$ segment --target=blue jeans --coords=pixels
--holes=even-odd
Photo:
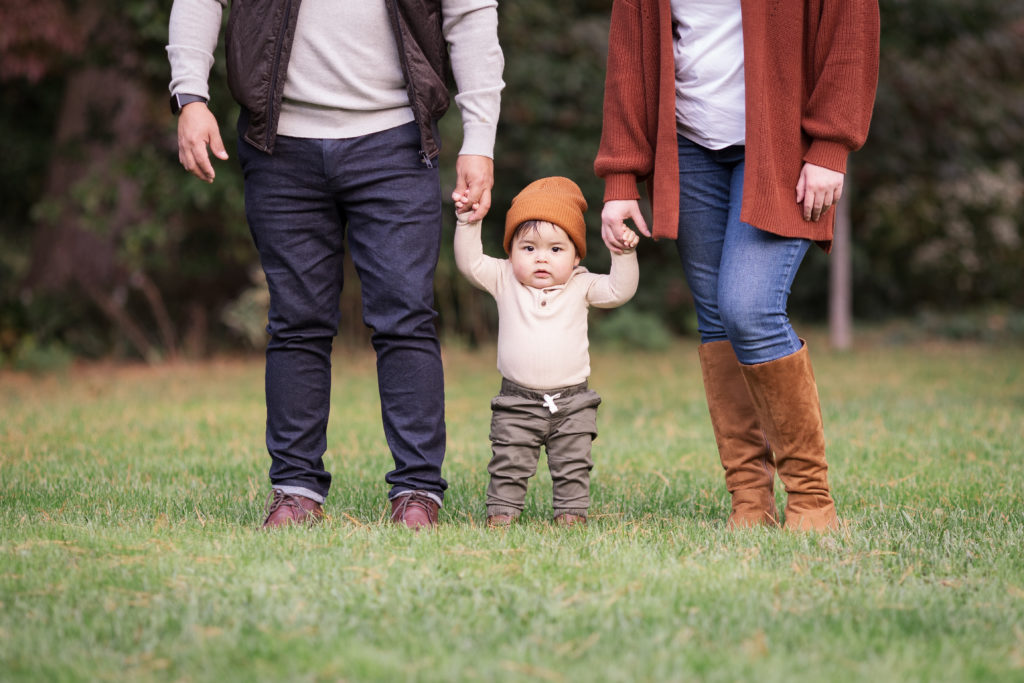
[[[802,344],[790,324],[786,309],[792,283],[810,244],[810,240],[781,237],[758,229],[740,220],[745,151],[742,145],[718,150],[707,149],[679,135],[680,207],[677,246],[687,282],[694,299],[702,343],[729,340],[741,364],[750,365],[775,360],[799,351]]]
[[[330,404],[332,344],[338,330],[345,240],[361,283],[363,322],[372,329],[384,431],[396,467],[385,478],[392,486],[389,496],[412,490],[428,491],[441,498],[447,485],[440,473],[446,447],[443,372],[435,321],[433,281],[441,240],[441,195],[438,168],[425,166],[420,157],[420,138],[416,124],[410,124],[357,138],[332,140],[278,137],[273,155],[265,154],[239,139],[239,155],[244,175],[246,215],[269,286],[270,304],[266,358],[267,446],[271,458],[270,479],[274,487],[322,501],[332,483],[323,461]]]

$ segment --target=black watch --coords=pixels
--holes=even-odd
[[[176,115],[180,114],[182,108],[186,105],[195,102],[208,102],[207,98],[196,95],[175,93],[170,98],[170,107],[172,114]]]

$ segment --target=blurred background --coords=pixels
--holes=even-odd
[[[235,106],[227,92],[222,53],[211,76],[212,102],[232,159],[217,165],[217,182],[208,185],[185,173],[176,159],[176,121],[168,110],[166,43],[170,0],[0,0],[0,366],[37,371],[62,366],[77,358],[114,358],[150,361],[252,351],[264,347],[267,296],[244,217],[241,179],[234,153]],[[929,335],[1024,342],[1024,0],[882,0],[882,59],[877,104],[867,146],[852,157],[846,195],[852,236],[849,254],[853,319],[866,326],[901,321]],[[508,0],[499,6],[506,83],[497,145],[494,205],[485,225],[485,250],[499,256],[504,213],[517,190],[536,177],[561,174],[577,180],[590,202],[588,268],[606,273],[609,257],[599,238],[601,186],[592,171],[599,135],[610,0]],[[647,241],[641,245],[641,285],[635,300],[617,311],[592,313],[592,339],[656,349],[678,335],[696,335],[692,305],[672,243]],[[493,301],[460,278],[452,258],[453,210],[449,205],[435,291],[444,343],[472,346],[492,341],[497,329]],[[829,317],[829,269],[837,260],[813,249],[795,284],[790,311],[799,320],[824,323]],[[364,341],[357,279],[349,267],[342,302],[341,344]],[[445,197],[454,183],[454,159],[462,135],[455,106],[442,122]]]

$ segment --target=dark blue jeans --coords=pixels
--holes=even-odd
[[[787,305],[793,281],[810,244],[810,240],[781,237],[758,229],[740,220],[746,148],[741,145],[712,151],[679,135],[680,207],[677,247],[694,300],[702,343],[729,340],[740,362],[747,365],[769,362],[800,351],[801,343],[788,318]]]
[[[433,281],[441,240],[441,198],[438,168],[425,166],[420,157],[420,137],[415,123],[356,138],[332,140],[278,137],[273,155],[261,152],[239,139],[239,154],[245,180],[246,215],[269,286],[270,304],[266,358],[267,447],[271,458],[270,477],[273,486],[321,500],[328,495],[331,479],[323,461],[330,404],[332,343],[338,331],[345,241],[361,282],[363,322],[372,329],[384,431],[396,468],[385,476],[393,495],[417,489],[442,497],[447,485],[441,475],[445,444],[443,369],[435,323]]]

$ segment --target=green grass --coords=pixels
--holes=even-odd
[[[499,384],[492,351],[446,350],[449,453],[445,473],[451,485],[437,532],[415,534],[383,523],[389,456],[380,431],[372,356],[364,352],[338,351],[327,463],[335,478],[324,526],[266,534],[258,530],[266,490],[261,359],[141,368],[90,366],[43,378],[0,373],[0,679],[7,681],[149,680],[160,681],[662,681],[961,681],[1022,681],[1024,673],[1024,348],[922,343],[891,347],[870,340],[849,354],[832,353],[812,335],[812,351],[823,401],[833,489],[847,532],[823,537],[768,530],[724,531],[728,502],[706,412],[694,342],[680,342],[663,354],[594,351],[592,385],[604,396],[595,448],[592,521],[586,529],[561,529],[550,525],[550,483],[544,468],[532,484],[523,522],[504,533],[483,529],[490,398]]]

